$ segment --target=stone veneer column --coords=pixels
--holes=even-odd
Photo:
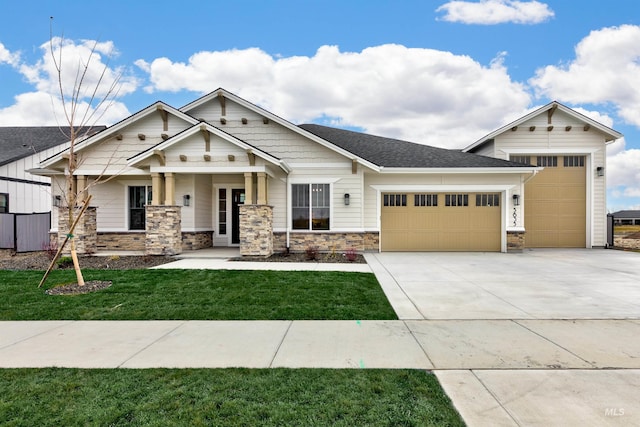
[[[97,208],[89,206],[85,211],[82,217],[77,223],[73,233],[76,244],[76,252],[79,254],[91,254],[96,252],[97,248],[97,227],[96,223],[97,217]],[[70,226],[68,219],[68,207],[60,207],[58,211],[58,242],[60,246],[69,232]],[[68,242],[63,252],[65,254],[70,254],[70,246]],[[79,206],[75,208],[74,216],[79,214],[81,209]]]
[[[267,257],[273,255],[273,207],[268,205],[246,205],[239,205],[240,211],[240,254],[243,256],[262,256]]]
[[[181,215],[181,206],[160,206],[146,205],[146,227],[145,250],[146,254],[151,255],[173,255],[180,254],[182,250]]]
[[[507,231],[507,252],[518,253],[523,251],[525,247],[525,231]]]

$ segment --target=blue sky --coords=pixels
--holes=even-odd
[[[293,122],[317,122],[449,148],[461,148],[536,107],[557,100],[623,133],[625,138],[610,146],[607,168],[608,210],[640,208],[640,17],[636,0],[594,1],[539,0],[429,1],[326,1],[314,0],[248,1],[90,1],[34,0],[27,2],[5,1],[0,2],[0,126],[50,125],[62,121],[53,114],[55,85],[46,48],[52,15],[54,36],[65,35],[64,58],[69,61],[86,52],[87,40],[99,40],[97,67],[107,64],[109,76],[122,74],[120,96],[101,118],[101,123],[112,123],[160,99],[177,108],[218,87],[225,88]]]

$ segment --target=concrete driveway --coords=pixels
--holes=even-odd
[[[640,280],[640,254],[611,250],[550,250],[529,250],[520,254],[482,253],[394,253],[366,254],[367,260],[399,317],[403,319],[428,356],[443,387],[469,426],[640,425]]]
[[[488,253],[390,253],[366,254],[367,261],[378,278],[400,319],[635,319],[640,319],[640,254],[613,250],[592,250],[537,249],[518,254]]]

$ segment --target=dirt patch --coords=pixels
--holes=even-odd
[[[56,286],[45,291],[46,295],[74,295],[85,294],[99,291],[100,290],[108,288],[112,285],[112,281],[86,281],[84,286],[81,286],[76,283],[69,284]]]
[[[176,260],[167,256],[82,256],[78,258],[81,269],[114,269],[118,270],[137,269],[144,269],[174,261]],[[51,261],[46,252],[32,252],[30,253],[8,254],[0,255],[0,269],[5,270],[47,270]],[[74,268],[68,263],[61,263],[57,265],[53,269],[59,269]]]

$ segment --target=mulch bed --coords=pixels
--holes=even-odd
[[[52,288],[45,291],[45,294],[50,295],[74,295],[85,294],[99,291],[100,290],[108,288],[112,285],[112,281],[85,281],[85,285],[81,286],[76,283],[69,284],[56,286]]]
[[[277,253],[267,257],[255,257],[245,256],[230,259],[234,261],[271,262],[304,262],[327,263],[352,263],[367,264],[362,254],[354,254],[354,259],[350,260],[345,254],[339,253],[318,253],[313,259],[305,253]]]

